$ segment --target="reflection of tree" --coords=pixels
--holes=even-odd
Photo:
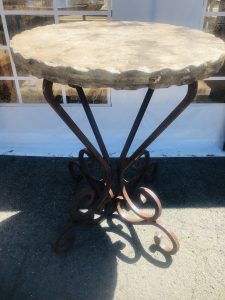
[[[216,19],[213,32],[215,35],[225,40],[225,20],[224,16],[217,16]],[[209,1],[210,11],[218,2],[218,11],[221,12],[225,11],[225,0],[219,0],[221,1],[215,0],[211,0]]]
[[[0,84],[0,103],[5,103],[14,102],[13,99],[15,96],[13,84],[13,81],[7,80],[5,81],[1,81]]]
[[[219,80],[215,81],[217,80],[213,81],[207,81],[206,85],[207,84],[211,90],[209,96],[211,101],[214,102],[224,102],[225,104],[225,90],[224,81]]]
[[[41,0],[37,1],[35,0],[4,0],[4,5],[5,9],[39,9],[52,8],[53,6],[53,0]],[[105,7],[105,0],[62,0],[58,2],[60,8],[66,9],[83,10],[100,10],[103,6],[104,5]]]
[[[89,103],[97,104],[101,103],[102,104],[107,103],[107,88],[85,88],[85,92],[87,99]],[[78,96],[78,94],[71,88],[67,90],[67,102],[70,103],[80,103],[80,99]]]
[[[18,15],[14,16],[7,16],[7,23],[10,36],[11,39],[15,34],[16,34],[28,29],[34,28],[34,27],[46,25],[54,23],[54,18],[50,16],[40,16],[26,15],[28,16],[22,15]]]
[[[225,86],[224,81],[207,81],[207,85],[210,87],[211,91],[209,96],[213,102],[217,102],[219,98],[221,101],[221,99],[225,100]],[[217,16],[215,19],[214,27],[212,33],[216,36],[224,40],[225,42],[225,17],[223,16]],[[218,11],[220,12],[224,12],[225,10],[225,0],[219,0],[221,1],[215,0],[208,0],[208,11],[212,11],[214,7],[218,5]],[[225,64],[224,64],[217,75],[218,76],[224,76],[225,72]]]
[[[11,100],[13,97],[14,88],[13,86],[13,82],[8,80],[2,81],[1,79],[0,84],[0,103],[3,102],[11,102]],[[8,55],[6,51],[0,51],[0,76],[11,76],[12,74],[12,72],[10,62]]]
[[[102,9],[105,4],[105,1],[103,0],[68,0],[66,1],[61,1],[60,6],[61,8],[66,9],[83,10],[98,10]]]
[[[30,8],[43,9],[47,7],[52,7],[53,5],[53,0],[38,0],[40,1],[32,0],[5,0],[4,3],[5,10],[6,9],[23,9]]]
[[[5,44],[6,43],[4,33],[2,22],[0,17],[0,44]]]

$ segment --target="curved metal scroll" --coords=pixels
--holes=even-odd
[[[134,188],[131,189],[129,185],[132,180],[126,180],[125,175],[126,171],[140,159],[142,155],[146,153],[146,148],[168,127],[193,100],[197,92],[197,82],[188,85],[188,90],[186,95],[180,103],[168,116],[138,148],[128,159],[125,159],[134,138],[148,104],[153,93],[153,91],[149,89],[143,102],[133,126],[131,130],[121,154],[119,164],[119,171],[121,195],[117,199],[117,209],[122,218],[123,218],[129,222],[136,223],[145,222],[156,226],[164,232],[172,243],[172,248],[164,245],[160,236],[155,236],[154,240],[159,248],[163,251],[171,255],[176,253],[179,248],[179,244],[175,235],[165,228],[163,224],[157,220],[161,213],[161,203],[159,199],[151,189],[143,187],[140,187],[136,193],[134,193]],[[149,202],[152,202],[154,209],[154,214],[147,213],[148,209],[145,208]]]

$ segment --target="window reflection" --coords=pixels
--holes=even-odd
[[[13,103],[17,102],[17,97],[16,92],[15,85],[13,80],[3,80],[5,81],[0,81],[0,103]]]
[[[59,16],[59,22],[62,23],[70,22],[83,21],[105,21],[107,20],[107,16],[88,16],[82,15],[84,16],[78,15],[68,15],[66,16]]]
[[[94,11],[103,10],[107,10],[107,0],[57,0],[57,6],[59,10],[85,10]]]
[[[210,16],[212,17],[207,17],[205,18],[204,27],[204,31],[205,31],[209,33],[213,34],[218,37],[224,40],[225,40],[225,16]]]
[[[11,15],[7,16],[6,15],[6,19],[9,33],[10,39],[16,34],[17,34],[25,30],[27,30],[38,26],[42,26],[55,23],[54,22],[54,17],[52,16],[47,16],[29,15]]]
[[[106,104],[107,102],[107,88],[85,88],[84,91],[86,96],[89,103],[94,104]],[[76,91],[77,90],[66,85],[66,91],[67,103],[80,103],[80,100]]]
[[[4,8],[4,9],[9,10],[45,10],[52,9],[53,7],[53,0],[3,0]]]
[[[46,103],[46,101],[43,95],[42,88],[42,80],[37,79],[29,80],[22,80],[19,82],[21,95],[24,103]],[[61,86],[62,85],[54,83],[53,86],[53,92],[55,96],[59,103],[63,103],[63,100]]]
[[[3,28],[1,16],[0,17],[0,44],[5,45],[6,43],[5,39],[4,30]]]
[[[27,30],[40,26],[43,26],[56,23],[55,22],[53,7],[53,0],[3,0],[4,10],[21,10],[27,11],[32,10],[52,10],[52,15],[27,15],[22,14],[18,11],[16,15],[5,15],[10,40],[15,35]],[[103,11],[108,9],[107,5],[108,1],[106,0],[54,0],[59,10],[92,11]],[[45,103],[42,91],[42,80],[27,78],[27,80],[19,80],[20,92],[24,103]],[[0,103],[12,103],[17,101],[15,85],[13,80],[4,80],[0,82]],[[85,90],[89,103],[107,103],[107,88],[90,88]],[[11,65],[7,50],[0,50],[0,76],[13,76]],[[97,16],[70,15],[70,11],[67,16],[58,16],[60,22],[69,22],[87,20],[101,20],[105,21],[107,19],[106,15],[101,16]],[[74,89],[66,87],[66,95],[67,103],[79,103],[80,101]],[[60,84],[54,84],[54,92],[59,102],[63,104],[62,89]],[[5,45],[6,44],[1,17],[0,18],[0,43]],[[16,65],[17,75],[23,77],[30,76],[22,71],[19,65]]]
[[[78,15],[70,15],[68,16],[59,16],[59,22],[62,23],[72,22],[81,21],[83,20],[83,17]]]
[[[225,0],[208,0],[207,9],[207,11],[212,12],[221,12],[225,11]]]
[[[225,16],[212,16],[210,17],[206,17],[204,23],[204,31],[205,31],[214,35],[224,40],[225,42]],[[225,63],[218,73],[213,76],[225,76]],[[223,4],[224,9],[225,7],[225,1],[218,1],[216,2],[220,2],[220,6],[221,8]]]
[[[0,50],[0,76],[12,76],[12,70],[9,56],[7,51],[5,50]]]
[[[199,81],[198,82],[198,92],[196,97],[194,101],[196,103],[225,103],[225,81],[221,80],[201,80]]]

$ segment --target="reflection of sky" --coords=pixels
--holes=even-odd
[[[81,1],[75,0],[56,0],[58,9],[59,8],[63,8],[75,5],[76,4],[81,2],[82,4],[82,1]],[[48,1],[38,0],[36,1],[32,0],[26,0],[25,2],[27,6],[40,7],[41,7]],[[85,2],[95,4],[99,1],[97,0],[90,0],[88,1],[83,1],[84,3]]]
[[[79,2],[81,1],[73,0],[57,0],[57,5],[60,9],[60,7],[65,7],[72,6],[78,3]],[[97,3],[97,0],[89,0],[90,3],[95,4]],[[81,2],[82,4],[82,1]]]

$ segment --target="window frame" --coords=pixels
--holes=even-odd
[[[3,1],[0,1],[0,17],[2,21],[2,25],[4,33],[6,45],[0,45],[0,50],[6,50],[9,56],[10,61],[12,70],[12,76],[0,76],[1,81],[7,80],[11,80],[14,82],[17,96],[17,103],[0,103],[0,107],[5,106],[25,106],[35,106],[33,107],[47,105],[47,103],[24,103],[22,97],[20,90],[20,80],[33,80],[38,78],[31,76],[19,76],[16,69],[15,65],[13,61],[12,53],[10,47],[10,40],[9,33],[7,25],[6,16],[21,15],[25,16],[28,15],[37,15],[52,16],[54,19],[54,23],[57,24],[59,23],[59,16],[68,16],[72,15],[77,16],[81,16],[85,18],[85,16],[104,16],[108,19],[111,19],[112,15],[112,7],[111,0],[107,0],[107,10],[101,11],[75,10],[62,10],[57,7],[57,0],[53,0],[53,9],[49,10],[34,10],[21,10],[5,10],[4,8]],[[63,106],[67,106],[82,105],[79,103],[67,103],[65,86],[61,85],[62,96],[63,100]],[[110,99],[110,90],[108,87],[107,92],[107,103],[101,104],[103,103],[95,104],[89,104],[92,106],[111,106]]]

